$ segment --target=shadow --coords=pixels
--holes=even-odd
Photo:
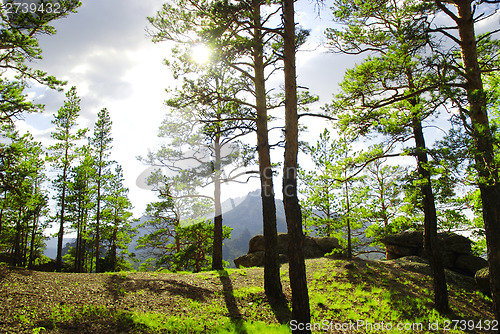
[[[141,290],[148,290],[156,294],[160,294],[166,292],[201,302],[205,302],[208,297],[213,295],[213,291],[208,289],[171,279],[147,279],[124,277],[118,274],[113,274],[108,279],[106,283],[107,289],[116,301],[120,299],[127,293],[134,292]]]
[[[401,319],[410,322],[425,315],[422,306],[430,310],[434,308],[432,278],[429,264],[420,263],[402,264],[397,261],[376,261],[355,258],[342,264],[343,274],[340,279],[360,286],[367,292],[371,292],[374,287],[381,288],[388,292],[388,302],[394,310],[399,310]],[[448,287],[451,308],[448,313],[440,315],[445,319],[464,320],[463,314],[468,314],[469,318],[477,322],[481,319],[475,314],[471,313],[469,309],[455,309],[459,305],[451,305],[451,297],[462,300],[463,304],[471,303],[470,298],[474,295],[475,290],[470,277],[462,277],[462,281],[458,281],[456,274],[446,270],[446,281],[460,289],[458,293]],[[480,333],[472,330],[466,333]]]
[[[245,327],[242,315],[240,311],[235,297],[234,296],[234,290],[229,274],[226,270],[220,270],[216,272],[218,272],[221,283],[223,287],[223,292],[224,298],[229,314],[232,323],[237,333],[247,334],[248,333]]]
[[[8,270],[6,266],[0,265],[0,281],[2,281],[8,274]]]
[[[288,301],[283,295],[283,298],[277,298],[279,299],[272,298],[268,298],[269,305],[270,305],[273,312],[273,313],[280,324],[288,324],[291,320],[291,312]]]

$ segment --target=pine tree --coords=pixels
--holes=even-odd
[[[489,4],[499,4],[498,0],[488,1],[457,0],[451,1],[432,1],[440,11],[452,19],[454,25],[437,27],[433,31],[440,32],[455,44],[452,48],[446,47],[449,52],[444,52],[445,65],[448,59],[454,59],[458,51],[461,56],[460,62],[455,62],[450,66],[455,72],[457,79],[442,85],[461,114],[464,129],[471,135],[473,146],[474,166],[477,172],[477,180],[480,190],[483,209],[483,215],[488,252],[491,287],[496,319],[500,321],[500,187],[499,164],[497,158],[498,144],[495,137],[495,130],[491,128],[488,110],[488,100],[483,80],[487,73],[498,71],[499,64],[498,57],[492,55],[491,51],[498,53],[499,45],[498,39],[492,40],[493,34],[499,30],[492,31],[483,36],[476,36],[475,29],[476,24],[484,14],[481,10]],[[458,30],[458,37],[448,33],[454,30]]]
[[[103,189],[109,177],[107,166],[108,168],[112,162],[108,160],[112,146],[111,128],[112,124],[108,110],[105,108],[98,113],[98,118],[94,126],[94,132],[93,137],[88,140],[91,147],[92,153],[94,160],[94,165],[96,169],[95,179],[94,181],[96,189],[96,197],[95,222],[96,220],[94,241],[95,245],[95,271],[100,273],[100,258],[101,254],[100,247],[102,203],[103,199]]]
[[[449,309],[447,289],[437,236],[437,213],[432,185],[431,171],[423,129],[423,121],[435,112],[436,106],[443,100],[432,95],[428,98],[423,93],[438,88],[433,78],[438,76],[433,68],[428,66],[428,62],[422,61],[425,48],[432,42],[427,30],[427,24],[424,12],[426,8],[421,2],[410,0],[399,3],[386,2],[376,4],[359,1],[354,7],[350,1],[337,0],[333,11],[337,21],[344,25],[345,29],[328,29],[327,34],[334,51],[358,54],[369,51],[376,52],[376,56],[369,57],[353,69],[347,71],[344,81],[341,85],[343,92],[334,108],[342,126],[357,133],[364,134],[375,131],[389,136],[388,147],[399,141],[406,141],[411,137],[415,143],[411,153],[417,160],[418,182],[424,213],[424,247],[431,266],[434,280],[435,306],[439,312],[446,313]],[[364,24],[369,19],[374,20],[374,25]]]
[[[71,169],[71,181],[69,185],[68,204],[68,213],[71,217],[72,226],[76,233],[76,244],[73,250],[74,254],[72,259],[75,272],[88,272],[89,266],[86,265],[87,251],[89,247],[92,248],[90,234],[92,232],[90,226],[90,213],[95,205],[95,190],[92,183],[95,178],[94,162],[90,152],[90,148],[88,144],[80,149],[79,164]]]
[[[77,96],[76,87],[72,87],[66,94],[66,100],[63,107],[59,109],[52,122],[55,126],[55,131],[51,133],[51,136],[57,143],[49,147],[50,155],[49,160],[52,165],[61,172],[54,181],[54,185],[57,192],[56,196],[58,208],[58,212],[56,216],[59,222],[58,241],[56,263],[57,271],[61,271],[62,265],[62,255],[64,228],[64,223],[68,220],[66,216],[67,194],[70,168],[72,163],[77,157],[76,145],[78,141],[84,138],[87,129],[75,129],[80,110],[80,98]]]
[[[105,256],[105,262],[103,271],[119,271],[131,266],[124,259],[128,252],[128,246],[134,234],[131,224],[132,213],[130,212],[132,205],[128,197],[128,189],[123,186],[124,179],[122,167],[117,165],[113,174],[112,174],[106,187],[106,195],[103,200],[104,206],[102,214],[103,221],[105,222],[104,229],[107,233],[103,234],[109,245],[108,250]]]
[[[276,13],[273,9],[263,16],[263,7],[278,3],[274,1],[265,3],[256,0],[247,2],[243,1],[237,2],[178,1],[173,5],[165,5],[155,18],[150,18],[150,22],[159,30],[154,36],[154,41],[172,40],[184,45],[202,42],[211,47],[213,54],[213,61],[217,61],[241,74],[241,79],[249,93],[255,97],[254,102],[247,100],[241,95],[231,100],[253,109],[254,117],[233,117],[229,120],[245,120],[254,122],[257,135],[257,149],[259,160],[259,171],[261,182],[261,190],[265,247],[264,285],[267,296],[276,299],[282,299],[283,295],[280,279],[277,246],[276,211],[274,196],[273,171],[270,155],[271,146],[269,142],[268,125],[269,118],[268,111],[281,105],[282,99],[273,99],[266,90],[266,81],[279,67],[282,44],[279,35],[279,29],[264,27],[264,22],[270,22]],[[190,73],[180,66],[173,66],[175,76],[184,71]],[[184,33],[188,31],[193,32],[199,39],[194,41]],[[206,97],[217,99],[218,94],[207,94]]]
[[[336,140],[332,140],[329,131],[325,130],[321,135],[317,145],[308,147],[317,170],[307,173],[301,173],[305,189],[302,194],[306,197],[301,203],[301,207],[304,213],[304,225],[313,227],[316,235],[338,238],[346,247],[346,257],[351,260],[356,245],[359,241],[357,236],[364,233],[356,231],[366,225],[367,219],[364,207],[368,201],[368,189],[363,183],[365,176],[357,174],[357,160],[361,159],[367,153],[354,151],[353,146],[356,138],[349,138],[344,134]]]
[[[296,66],[295,58],[296,44],[294,0],[282,0],[282,10],[284,23],[283,42],[284,73],[285,79],[285,150],[283,168],[283,199],[288,231],[289,272],[292,295],[292,319],[303,324],[310,323],[310,310],[303,245],[304,245],[304,237],[302,227],[302,215],[297,194],[297,166],[298,144],[298,128]],[[295,332],[311,333],[310,329],[303,329]]]
[[[43,245],[43,238],[41,231],[45,226],[39,225],[39,218],[45,211],[47,204],[47,197],[41,186],[45,178],[44,171],[43,150],[40,143],[35,141],[30,133],[21,135],[11,127],[4,127],[4,136],[11,141],[7,144],[0,144],[0,149],[3,155],[0,166],[1,178],[0,188],[3,194],[0,210],[0,247],[2,251],[7,250],[11,252],[12,265],[21,266],[32,266],[35,260],[41,256],[40,250]]]
[[[3,75],[7,71],[15,74],[16,79],[0,78],[0,93],[2,100],[0,107],[0,123],[11,122],[23,112],[38,112],[43,110],[43,105],[32,103],[23,92],[30,80],[54,89],[60,89],[65,82],[59,80],[43,71],[31,68],[27,65],[33,60],[42,59],[42,51],[38,42],[38,37],[42,35],[53,35],[57,31],[50,24],[54,21],[64,17],[71,13],[75,13],[81,2],[74,0],[58,1],[59,10],[50,12],[38,11],[6,11],[7,3],[1,2],[0,7],[0,48],[2,52],[0,56],[0,68],[4,69]]]

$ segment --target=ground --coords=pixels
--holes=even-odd
[[[0,333],[169,333],[234,332],[239,333],[268,332],[285,333],[290,331],[290,312],[287,304],[269,304],[263,290],[263,268],[236,269],[198,273],[133,273],[127,272],[95,274],[37,272],[19,268],[0,266]],[[354,260],[350,261],[336,259],[322,258],[306,261],[311,309],[313,332],[352,333],[380,332],[376,326],[385,326],[384,334],[391,325],[394,333],[403,332],[394,328],[399,324],[409,332],[434,332],[451,333],[445,327],[459,333],[467,332],[484,333],[494,325],[491,300],[475,290],[473,280],[469,278],[459,279],[449,276],[451,313],[447,315],[438,315],[432,308],[432,288],[430,278],[424,273],[406,270],[396,262]],[[288,276],[288,265],[281,267],[285,295],[291,300]],[[431,324],[437,325],[440,331],[433,331]]]

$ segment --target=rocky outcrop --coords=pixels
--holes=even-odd
[[[312,237],[306,236],[304,242],[304,254],[305,258],[316,258],[321,257],[328,253],[330,253],[334,250],[341,252],[342,249],[337,239],[330,237]],[[265,244],[263,235],[256,235],[249,240],[249,250],[247,254],[239,257],[234,260],[236,267],[244,267],[263,266],[264,260]],[[280,233],[278,236],[278,251],[281,263],[285,263],[288,262],[288,235],[284,233]]]
[[[476,272],[474,279],[480,291],[486,295],[491,296],[491,289],[490,284],[489,269],[488,267],[484,267]]]
[[[484,259],[471,254],[471,240],[463,236],[448,232],[438,233],[438,238],[443,264],[447,268],[460,273],[470,276],[474,276],[477,271],[487,265],[487,261]],[[423,231],[411,231],[385,237],[381,240],[386,247],[386,255],[387,259],[395,259],[408,256],[418,256],[422,258],[426,257],[423,247]]]

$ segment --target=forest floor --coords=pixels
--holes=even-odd
[[[290,304],[269,304],[263,290],[263,268],[231,269],[198,273],[133,273],[129,272],[94,274],[38,272],[0,265],[0,333],[215,333],[289,333],[294,324],[290,322]],[[427,268],[417,264],[411,270],[395,261],[345,260],[323,258],[306,260],[313,332],[346,333],[485,333],[494,326],[491,300],[475,290],[473,279],[449,273],[448,278],[451,313],[445,316],[437,314],[432,308],[432,287]],[[281,274],[285,294],[290,302],[291,296],[288,274],[288,265],[282,265]]]

